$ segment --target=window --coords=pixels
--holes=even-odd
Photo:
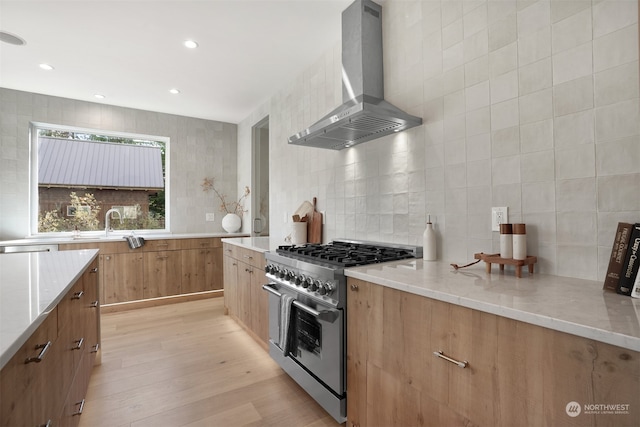
[[[105,226],[105,213],[114,208],[120,212],[120,221],[117,214],[113,215],[110,223],[114,230],[167,230],[167,212],[165,201],[168,191],[165,185],[168,178],[168,160],[165,155],[170,141],[166,137],[106,132],[98,130],[72,128],[45,124],[33,124],[31,131],[32,157],[31,190],[31,201],[32,233],[61,233],[76,230],[87,232],[101,232]]]

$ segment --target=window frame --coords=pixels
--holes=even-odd
[[[161,142],[165,144],[164,174],[165,210],[165,229],[118,230],[111,233],[117,236],[127,235],[134,231],[137,235],[170,233],[170,184],[170,137],[164,136],[127,132],[110,131],[76,126],[60,125],[41,122],[30,122],[29,131],[29,154],[30,158],[29,167],[29,215],[30,219],[29,223],[30,237],[63,237],[72,236],[73,232],[38,232],[38,225],[39,208],[38,171],[38,129],[67,131],[132,139],[141,139]],[[94,231],[82,231],[82,236],[93,237],[104,236],[104,229]]]

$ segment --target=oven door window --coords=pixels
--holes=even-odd
[[[301,310],[296,310],[295,325],[295,341],[294,348],[296,348],[300,351],[305,351],[320,356],[322,351],[322,327],[313,315]]]

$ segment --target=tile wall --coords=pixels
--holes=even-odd
[[[29,235],[29,122],[37,122],[93,129],[169,137],[170,143],[170,230],[176,233],[223,231],[221,225],[222,214],[218,210],[219,204],[210,194],[205,196],[201,190],[200,183],[205,176],[216,176],[220,183],[220,190],[228,194],[236,194],[237,170],[237,126],[233,124],[105,105],[0,88],[0,240],[18,239]],[[205,222],[205,212],[216,212],[216,222]]]
[[[426,1],[390,0],[383,3],[385,98],[397,106],[423,118],[423,126],[338,152],[287,145],[287,137],[311,124],[341,103],[340,45],[322,55],[319,60],[238,126],[238,150],[249,148],[251,126],[268,114],[270,118],[271,164],[271,236],[280,240],[290,232],[286,220],[302,201],[318,196],[319,209],[326,211],[325,242],[338,237],[420,244],[427,212],[432,215],[439,237],[439,259],[458,263],[472,259],[475,252],[498,252],[497,233],[490,232],[490,207],[509,206],[510,222],[525,222],[528,227],[528,252],[539,257],[538,271],[551,274],[597,280],[603,279],[617,221],[640,221],[640,123],[638,55],[638,4],[637,0],[569,1]],[[239,160],[239,176],[250,175],[250,163]]]

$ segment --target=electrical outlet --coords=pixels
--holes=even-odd
[[[215,221],[215,213],[206,213],[206,220],[207,222],[211,222]]]
[[[492,231],[500,231],[500,224],[504,223],[508,223],[508,207],[492,207],[492,212],[491,216],[492,220]]]
[[[322,215],[322,224],[325,225],[326,225],[326,212],[324,211],[320,211],[320,212]]]

